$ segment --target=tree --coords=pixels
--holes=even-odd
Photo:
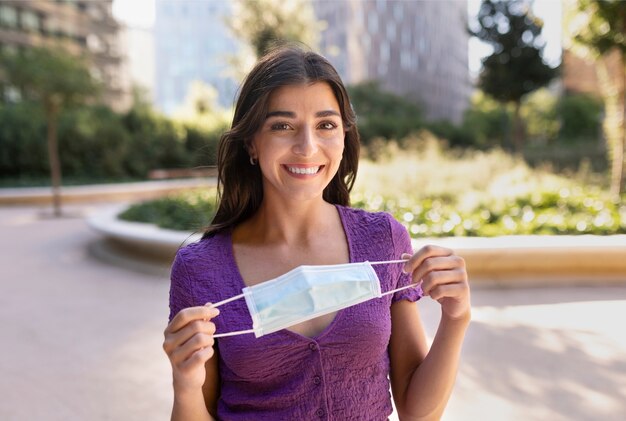
[[[545,45],[540,36],[543,24],[541,20],[532,15],[529,1],[499,1],[483,0],[479,13],[477,30],[470,30],[470,34],[491,45],[494,52],[483,60],[478,85],[484,92],[500,102],[514,104],[513,141],[516,151],[521,151],[524,140],[524,133],[521,116],[521,106],[523,97],[529,93],[548,84],[558,73],[558,69],[550,67],[543,61],[542,56]]]
[[[37,101],[43,108],[46,117],[48,154],[53,195],[54,215],[58,217],[61,213],[61,166],[58,148],[57,128],[60,114],[67,107],[80,104],[96,94],[99,90],[99,85],[92,77],[83,59],[71,55],[61,48],[50,48],[32,47],[17,53],[5,53],[0,56],[0,61],[3,77],[7,83],[18,88],[23,98]]]
[[[626,2],[606,0],[601,1],[589,0],[578,0],[575,15],[572,20],[573,47],[581,55],[595,60],[600,90],[604,101],[605,115],[603,126],[604,133],[607,141],[611,166],[611,194],[618,198],[624,187],[624,150],[626,143],[626,125],[624,120],[626,116],[626,100],[625,96],[626,70]],[[611,66],[610,62],[612,58],[618,62]]]
[[[313,8],[309,0],[238,0],[234,3],[235,11],[228,23],[229,26],[236,36],[250,46],[257,58],[261,56],[277,43],[284,42],[301,42],[315,49],[319,41],[319,32],[323,29],[323,25],[316,20]]]

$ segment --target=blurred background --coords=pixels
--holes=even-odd
[[[626,2],[582,0],[457,1],[377,0],[0,0],[0,316],[10,324],[8,356],[0,365],[0,419],[168,419],[171,399],[168,362],[159,347],[167,313],[167,268],[177,247],[210,221],[215,210],[216,154],[220,135],[228,128],[240,82],[259,56],[278,41],[299,41],[328,57],[348,86],[362,138],[362,158],[352,200],[354,206],[391,213],[406,226],[417,245],[436,240],[463,252],[476,283],[474,321],[469,333],[458,384],[445,419],[520,420],[624,419],[626,415],[626,335],[617,322],[626,315],[626,209],[624,189],[624,152],[626,140]],[[437,307],[420,303],[431,338],[438,322]]]

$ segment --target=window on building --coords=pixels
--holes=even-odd
[[[99,52],[103,51],[104,45],[100,38],[97,35],[93,34],[89,34],[86,39],[86,44],[90,51],[95,52]]]
[[[407,47],[409,47],[411,44],[411,33],[409,30],[405,30],[401,32],[401,40],[402,46]]]
[[[39,16],[35,13],[31,11],[24,10],[21,14],[21,25],[24,30],[34,32],[38,32],[40,29],[40,21]]]
[[[406,71],[410,71],[412,66],[413,61],[411,51],[409,50],[403,50],[401,51],[400,60],[401,68]]]
[[[370,13],[368,16],[368,32],[373,35],[378,33],[378,15],[375,13]]]
[[[17,11],[14,7],[6,5],[0,5],[0,26],[11,28],[16,28],[18,24],[18,15]]]
[[[388,41],[390,42],[394,42],[396,38],[396,26],[395,22],[391,21],[390,20],[387,24],[386,29],[386,36]]]
[[[380,48],[380,60],[386,62],[388,62],[390,58],[390,45],[388,41],[386,41],[381,43]]]
[[[386,8],[386,0],[377,0],[376,3],[376,7],[378,12],[381,13],[381,14],[385,12]]]
[[[393,15],[396,22],[401,22],[403,19],[403,6],[404,6],[402,2],[395,2],[394,4],[393,11]]]

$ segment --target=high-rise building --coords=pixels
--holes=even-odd
[[[0,48],[11,51],[37,46],[43,46],[61,43],[70,53],[83,54],[89,57],[92,74],[103,82],[105,87],[104,100],[115,109],[120,110],[126,109],[130,104],[131,99],[129,78],[125,66],[123,55],[120,50],[118,33],[119,25],[113,17],[111,12],[112,0],[84,1],[76,0],[0,0]]]
[[[468,104],[472,89],[468,68],[467,2],[463,0],[429,1],[401,0],[347,0],[339,1],[313,0],[313,5],[318,19],[327,22],[326,28],[321,35],[321,50],[336,67],[347,85],[370,80],[378,80],[384,89],[407,98],[422,105],[426,117],[430,119],[445,119],[459,123]]]
[[[237,83],[229,73],[228,59],[238,51],[238,44],[227,28],[225,18],[231,14],[231,2],[222,0],[156,0],[156,10],[154,31],[156,68],[155,81],[155,99],[158,107],[167,114],[172,113],[184,102],[193,81],[201,81],[214,87],[217,91],[220,106],[232,106],[237,87]]]

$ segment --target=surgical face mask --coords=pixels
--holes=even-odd
[[[300,266],[281,276],[250,287],[242,288],[243,293],[211,305],[216,307],[241,298],[245,300],[253,322],[253,328],[249,330],[214,334],[214,338],[250,333],[254,333],[257,338],[317,317],[375,298],[394,293],[401,290],[413,287],[419,288],[421,297],[421,283],[413,284],[382,293],[378,276],[371,265],[378,264],[406,263],[405,259],[381,262],[367,262],[332,265]]]

